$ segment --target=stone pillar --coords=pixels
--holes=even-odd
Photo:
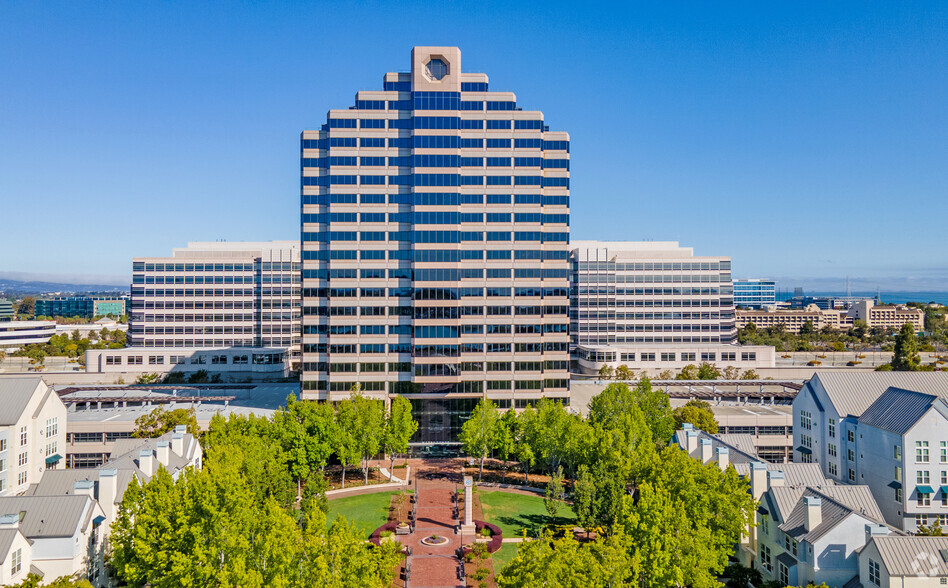
[[[473,519],[473,500],[472,496],[473,480],[473,476],[464,476],[464,520],[461,526],[461,533],[474,533],[476,529]]]

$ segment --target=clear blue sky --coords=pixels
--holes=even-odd
[[[803,278],[870,278],[903,289],[948,287],[948,2],[813,2],[683,3],[443,2],[364,3],[164,2],[5,2],[0,10],[0,271],[127,276],[133,255],[162,255],[190,240],[298,239],[299,132],[320,126],[328,109],[348,107],[358,89],[379,89],[384,72],[408,70],[412,45],[457,45],[462,49],[464,70],[488,73],[493,90],[513,90],[524,108],[541,109],[550,128],[571,132],[573,239],[678,240],[702,254],[732,255],[736,275]]]

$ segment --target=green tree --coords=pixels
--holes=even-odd
[[[135,382],[138,384],[147,384],[158,383],[161,379],[161,375],[157,373],[145,373],[140,375],[139,375]]]
[[[16,314],[21,315],[26,315],[30,316],[34,315],[35,311],[35,298],[32,296],[26,296],[21,300],[17,306],[16,310]]]
[[[612,379],[614,374],[614,370],[612,366],[605,363],[599,370],[598,374],[600,379],[607,380]]]
[[[698,369],[698,379],[706,380],[719,379],[721,378],[721,373],[716,366],[707,362],[703,362]]]
[[[42,586],[45,588],[93,588],[91,583],[87,580],[83,579],[79,579],[69,576],[62,576],[50,582],[42,583],[42,577],[31,572],[21,583],[13,585],[8,585],[12,588],[38,588]]]
[[[360,428],[361,420],[355,411],[355,405],[351,402],[343,401],[338,404],[336,412],[336,420],[337,426],[335,438],[335,454],[342,467],[342,487],[344,488],[347,467],[356,465],[361,455],[361,446],[360,437],[363,433]]]
[[[383,448],[391,457],[391,467],[390,472],[394,472],[394,466],[397,453],[405,453],[408,449],[408,444],[418,428],[418,423],[413,419],[411,401],[401,396],[396,396],[392,401],[385,423],[383,442]]]
[[[629,584],[624,580],[636,570],[635,563],[630,561],[620,543],[612,538],[581,544],[570,538],[555,539],[548,533],[536,540],[521,543],[516,557],[505,566],[497,578],[497,585],[501,588],[532,588],[536,586],[563,587],[621,586]]]
[[[135,422],[136,427],[131,436],[141,438],[155,438],[171,431],[178,425],[187,425],[187,432],[197,437],[200,433],[194,408],[185,409],[181,408],[168,410],[160,405],[150,412],[139,416]]]
[[[479,468],[479,482],[482,478],[484,461],[491,449],[496,437],[499,418],[497,406],[490,399],[482,398],[480,402],[476,405],[469,419],[462,425],[462,429],[458,439],[462,443],[463,449],[469,456],[478,458],[480,463]]]
[[[799,334],[805,336],[812,335],[815,333],[815,329],[814,324],[812,320],[807,320],[801,325],[799,330]]]
[[[685,406],[674,408],[674,414],[676,426],[676,430],[681,430],[683,423],[691,423],[696,428],[709,433],[714,434],[718,432],[718,424],[715,419],[714,414],[709,403],[699,400],[690,400]]]
[[[632,369],[630,369],[628,365],[622,364],[616,368],[615,373],[615,379],[625,381],[632,380],[634,376]]]
[[[547,485],[544,498],[544,502],[547,512],[552,520],[556,519],[560,507],[565,497],[562,467],[558,467],[551,477]]]
[[[937,518],[936,518],[931,526],[919,525],[917,528],[916,535],[925,536],[945,536],[946,534]]]
[[[740,379],[745,380],[756,380],[760,379],[760,376],[756,370],[750,369],[743,372]]]
[[[594,478],[585,464],[579,465],[578,475],[574,483],[573,498],[573,509],[579,523],[587,532],[594,527],[595,527],[598,521],[598,506],[596,502],[596,498],[597,490]]]
[[[693,364],[688,364],[682,368],[680,372],[676,377],[676,379],[681,380],[698,380],[698,367]]]
[[[896,337],[895,346],[891,363],[892,367],[894,371],[919,371],[920,357],[918,353],[918,343],[914,327],[909,323],[905,323]]]
[[[520,424],[518,416],[514,408],[509,408],[498,421],[491,447],[503,462],[502,482],[506,482],[506,475],[508,468],[508,462],[516,457],[518,442],[520,435]]]
[[[205,383],[209,382],[209,374],[207,370],[201,369],[190,374],[188,378],[188,382],[193,384],[200,383]]]

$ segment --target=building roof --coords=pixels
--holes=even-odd
[[[749,434],[739,434],[734,433],[730,434],[718,434],[717,436],[722,442],[743,452],[750,455],[756,455],[756,449],[754,443],[753,436]]]
[[[14,540],[20,532],[18,528],[5,528],[0,530],[0,559],[5,560]]]
[[[33,484],[26,490],[26,495],[33,496],[55,496],[72,495],[75,491],[75,483],[79,481],[88,480],[95,482],[94,494],[98,500],[99,494],[99,487],[98,483],[100,470],[106,469],[106,465],[99,468],[78,468],[46,470],[38,483]],[[121,503],[124,493],[138,470],[127,468],[117,470],[115,505]]]
[[[0,397],[2,401],[0,405],[0,424],[5,426],[14,425],[23,413],[37,389],[41,385],[45,385],[41,377],[35,376],[17,376],[19,377],[0,378]]]
[[[865,410],[859,418],[859,423],[868,425],[901,435],[905,434],[909,430],[933,407],[948,418],[948,405],[943,398],[930,394],[890,387],[871,405]]]
[[[872,540],[879,552],[882,562],[890,576],[918,576],[922,574],[930,576],[948,576],[948,537],[883,535],[873,537]]]
[[[788,535],[799,541],[814,543],[852,514],[880,523],[884,519],[867,486],[828,486],[819,488],[791,489],[776,487],[769,491],[774,497],[783,496],[775,501],[784,522],[778,526]],[[805,526],[807,507],[802,499],[806,497],[821,498],[821,523],[808,531]],[[792,508],[787,510],[788,496],[796,495]]]
[[[88,518],[87,509],[92,500],[86,495],[54,496],[25,496],[0,497],[0,513],[7,514],[24,512],[19,528],[22,534],[28,538],[39,537],[71,537]]]
[[[859,416],[889,388],[893,387],[935,395],[941,397],[948,397],[948,372],[907,372],[823,371],[816,373],[808,386],[814,381],[819,381],[840,416]]]

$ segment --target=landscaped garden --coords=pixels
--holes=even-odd
[[[330,500],[326,520],[329,526],[340,515],[352,523],[363,532],[367,539],[374,530],[388,521],[391,498],[398,491],[389,491],[362,495],[341,497]]]
[[[488,491],[481,488],[478,493],[480,500],[484,520],[501,528],[504,537],[512,538],[522,536],[524,530],[528,536],[535,536],[544,526],[576,525],[575,515],[569,505],[564,504],[560,507],[557,518],[551,518],[547,512],[543,497],[499,491]]]

